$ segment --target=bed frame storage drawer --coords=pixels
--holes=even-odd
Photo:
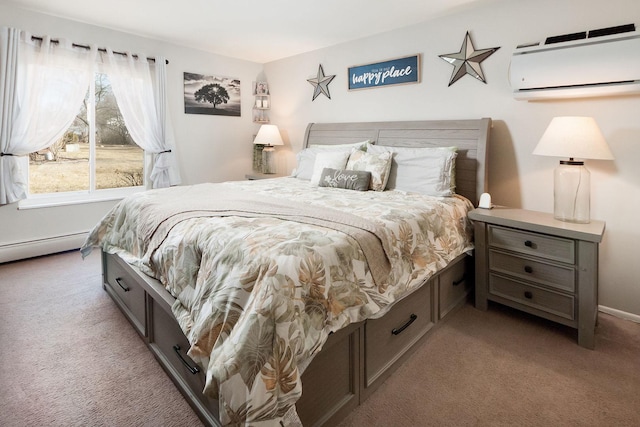
[[[150,298],[150,324],[149,345],[152,351],[163,367],[179,388],[188,395],[193,396],[202,407],[197,408],[213,417],[217,418],[219,409],[217,400],[207,397],[202,393],[205,383],[205,371],[185,354],[190,347],[189,342],[172,315],[155,300]]]
[[[146,314],[146,294],[143,288],[134,276],[123,265],[124,262],[117,256],[103,253],[103,280],[105,289],[113,298],[124,313],[129,319],[137,330],[143,337],[147,335]]]
[[[452,310],[462,303],[468,295],[473,284],[473,258],[465,255],[460,259],[444,271],[438,277],[438,293],[439,303],[438,305],[439,319],[443,318]]]
[[[365,386],[369,387],[378,380],[383,381],[388,370],[419,340],[433,327],[436,321],[434,306],[434,283],[431,279],[419,289],[399,302],[387,313],[380,319],[368,319],[365,326]]]
[[[330,335],[321,352],[315,356],[313,360],[302,376],[303,392],[302,396],[296,403],[296,409],[304,427],[336,425],[338,420],[342,419],[360,404],[360,373],[361,359],[360,348],[364,330],[364,322],[357,324],[353,324]],[[307,393],[303,390],[315,390],[314,394]]]

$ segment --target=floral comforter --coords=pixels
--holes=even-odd
[[[206,383],[204,393],[220,401],[220,422],[226,425],[270,425],[279,420],[292,408],[302,392],[301,373],[321,349],[329,334],[355,322],[382,316],[395,302],[414,290],[460,254],[472,249],[471,227],[466,213],[473,207],[468,200],[458,196],[442,198],[391,191],[357,191],[310,186],[308,182],[292,177],[265,180],[209,184],[212,200],[218,191],[273,197],[296,202],[318,210],[330,209],[365,218],[375,226],[389,262],[387,280],[374,280],[365,255],[357,240],[341,231],[327,227],[268,216],[191,215],[175,222],[158,243],[150,246],[151,239],[141,237],[139,220],[147,206],[154,203],[157,194],[167,190],[154,190],[129,197],[115,206],[91,232],[82,249],[85,256],[94,246],[118,255],[162,283],[176,299],[172,311],[191,344],[188,355],[206,369]]]

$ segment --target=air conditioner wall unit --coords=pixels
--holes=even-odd
[[[542,45],[532,45],[517,48],[512,57],[509,73],[510,83],[514,91],[514,98],[521,100],[541,100],[559,98],[570,98],[640,94],[640,33],[634,31],[624,33]]]

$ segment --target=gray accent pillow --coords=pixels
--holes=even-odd
[[[371,172],[365,171],[359,171],[338,169],[324,168],[321,175],[320,180],[318,185],[321,187],[330,187],[362,191],[368,191],[371,178]]]

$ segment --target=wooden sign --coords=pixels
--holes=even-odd
[[[420,55],[414,55],[412,56],[404,57],[371,64],[355,66],[348,68],[348,86],[349,90],[353,90],[376,87],[403,84],[420,83]]]

